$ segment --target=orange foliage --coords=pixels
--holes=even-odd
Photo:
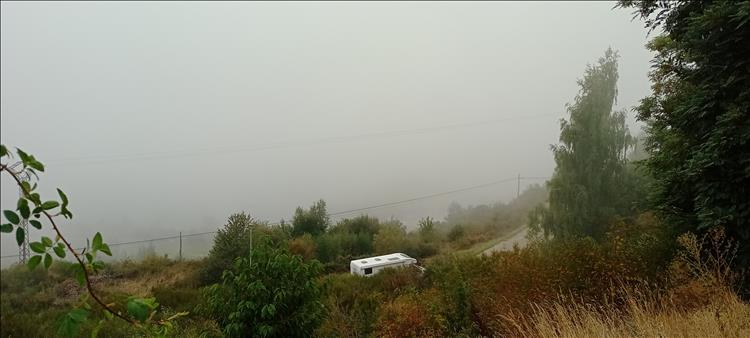
[[[310,234],[306,234],[302,236],[289,241],[289,250],[294,254],[302,256],[306,260],[310,260],[315,258],[316,251],[315,242]]]
[[[441,330],[440,317],[433,312],[429,306],[430,300],[424,298],[432,298],[427,294],[409,294],[398,297],[389,303],[383,305],[379,312],[377,327],[376,336],[381,337],[441,337],[445,336],[444,332]]]

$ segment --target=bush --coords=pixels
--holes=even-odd
[[[223,228],[219,229],[217,234],[214,239],[214,244],[208,255],[201,277],[202,281],[204,285],[218,282],[221,278],[222,272],[231,266],[234,259],[247,254],[252,246],[252,231],[256,226],[258,222],[254,220],[251,216],[244,213],[238,213],[230,216]]]
[[[448,240],[451,242],[455,242],[460,239],[464,236],[465,231],[463,226],[459,224],[458,224],[451,228],[451,229],[447,235]]]
[[[368,278],[364,278],[346,273],[329,275],[324,280],[325,291],[324,304],[326,308],[327,315],[325,320],[317,331],[315,336],[324,337],[364,337],[372,335],[376,323],[373,317],[377,312],[385,296],[384,294],[375,290],[376,283]]]
[[[175,312],[193,312],[198,305],[202,302],[201,292],[196,288],[185,288],[170,286],[159,286],[152,289],[151,294],[158,299],[161,306],[166,307]]]
[[[400,222],[396,223],[382,224],[378,232],[374,237],[374,246],[375,254],[387,254],[395,252],[400,252],[409,246],[406,236],[406,231],[404,226]]]
[[[297,337],[310,336],[322,321],[325,309],[320,300],[321,290],[314,280],[320,273],[321,267],[318,261],[304,262],[301,256],[291,254],[287,249],[272,248],[268,243],[264,243],[247,256],[236,260],[231,270],[227,270],[222,277],[222,284],[215,284],[206,289],[206,311],[222,328],[222,332],[228,337]]]
[[[430,305],[433,301],[425,294],[407,294],[398,297],[394,300],[384,305],[379,312],[378,319],[376,336],[383,337],[439,337],[446,336],[446,332],[442,329],[445,321]]]
[[[326,205],[325,201],[321,199],[313,204],[308,210],[298,207],[295,212],[292,222],[293,227],[292,232],[292,236],[300,236],[304,234],[309,234],[316,236],[323,234],[326,230],[330,222],[330,219],[326,210]]]
[[[313,238],[310,234],[306,234],[302,236],[292,239],[289,243],[289,249],[291,253],[302,256],[306,260],[310,260],[314,258],[316,254],[316,250],[315,243]]]

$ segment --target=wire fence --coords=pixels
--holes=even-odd
[[[209,231],[207,232],[189,233],[187,234],[179,233],[175,235],[162,237],[131,241],[114,243],[108,243],[113,256],[109,257],[102,255],[98,257],[104,260],[141,260],[146,257],[153,256],[160,256],[175,259],[198,259],[207,256],[209,251],[213,244],[214,236],[218,231]],[[6,266],[19,261],[20,254],[18,254],[0,256],[2,266]],[[84,251],[87,247],[83,246],[74,249],[79,252]],[[71,255],[67,255],[63,260],[72,261],[74,260]]]

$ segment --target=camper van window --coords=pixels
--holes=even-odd
[[[364,274],[367,275],[372,274],[372,268],[368,268],[364,269]]]
[[[392,257],[387,259],[390,261],[395,261],[400,259],[396,257]]]

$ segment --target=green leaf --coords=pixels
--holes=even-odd
[[[272,304],[266,304],[261,310],[261,316],[265,318],[271,318],[275,315],[276,311],[275,306]]]
[[[60,197],[62,202],[62,206],[65,207],[68,205],[68,199],[66,195],[61,189],[57,188],[57,191]]]
[[[100,246],[99,251],[109,256],[112,256],[111,250],[110,249],[108,245],[109,244],[104,243]]]
[[[89,252],[87,252],[86,254],[85,252],[85,257],[86,257],[88,262],[91,263],[92,263],[94,259],[94,255]]]
[[[25,239],[25,232],[23,228],[19,227],[16,230],[16,240],[19,246],[20,246],[24,243]]]
[[[38,242],[33,242],[29,244],[30,248],[33,252],[40,253],[40,254],[45,252],[46,250],[45,246],[42,243]]]
[[[150,310],[148,305],[144,303],[143,299],[134,298],[129,300],[127,304],[127,312],[133,317],[139,321],[144,321],[148,318]]]
[[[98,260],[99,261],[94,261],[92,264],[94,271],[100,271],[104,269],[105,265],[106,264],[102,261]]]
[[[3,157],[8,155],[9,154],[6,147],[4,145],[0,145],[0,157]]]
[[[30,156],[19,148],[16,148],[17,152],[18,155],[22,162],[24,167],[26,167],[28,162],[31,160]]]
[[[15,211],[8,210],[4,210],[3,213],[7,220],[13,224],[18,225],[20,221],[19,215],[14,212]]]
[[[28,219],[31,213],[29,208],[28,201],[24,198],[22,197],[18,199],[17,205],[17,209],[21,215],[22,219]]]
[[[103,325],[105,321],[105,319],[100,319],[102,320],[99,320],[96,326],[92,329],[90,338],[94,338],[98,337],[98,334]],[[109,313],[108,311],[104,311],[105,313]]]
[[[81,309],[74,309],[69,312],[61,319],[59,324],[57,333],[61,336],[68,337],[75,337],[79,336],[81,324],[85,321],[88,315],[88,311]]]
[[[51,200],[43,203],[42,202],[41,208],[44,210],[49,210],[57,207],[59,204],[57,201]]]
[[[44,166],[42,163],[35,159],[35,157],[26,153],[20,149],[16,148],[19,156],[24,166],[25,169],[27,166],[40,171],[43,172],[44,170]]]
[[[85,277],[84,268],[84,267],[77,263],[74,276],[76,280],[80,286],[84,286],[86,281]]]
[[[38,266],[42,259],[42,256],[40,255],[35,255],[31,257],[27,263],[28,268],[31,270],[35,269]]]
[[[24,191],[28,193],[29,193],[34,190],[28,181],[23,181],[21,182],[22,190]]]
[[[41,240],[42,244],[47,247],[51,247],[54,245],[53,241],[49,238],[45,236],[42,236]]]
[[[48,253],[46,253],[44,259],[44,264],[46,269],[49,269],[53,261],[53,260],[52,256]]]
[[[97,232],[94,237],[92,243],[92,250],[95,251],[99,250],[101,246],[103,241],[102,236],[99,232]]]
[[[5,223],[5,224],[0,225],[0,232],[7,233],[9,233],[13,231],[13,225],[9,223]]]
[[[32,162],[31,160],[28,164],[28,166],[41,172],[45,171],[43,170],[45,169],[43,164],[32,157]]]
[[[73,215],[67,207],[63,206],[61,209],[60,213],[65,217],[69,219],[72,219],[73,217]]]
[[[29,223],[34,227],[38,229],[41,229],[42,227],[42,225],[40,221],[36,220],[30,220]]]
[[[30,193],[27,198],[33,202],[34,202],[35,205],[42,205],[40,195],[37,193]],[[36,210],[31,212],[33,213],[37,213],[42,210],[40,208],[39,211],[35,211],[38,209],[33,209]]]
[[[60,258],[65,258],[66,254],[66,252],[63,247],[59,246],[55,246],[53,249],[56,255]]]
[[[75,320],[79,322],[81,322],[85,321],[88,314],[88,311],[79,308],[71,310],[68,314],[68,316]]]

